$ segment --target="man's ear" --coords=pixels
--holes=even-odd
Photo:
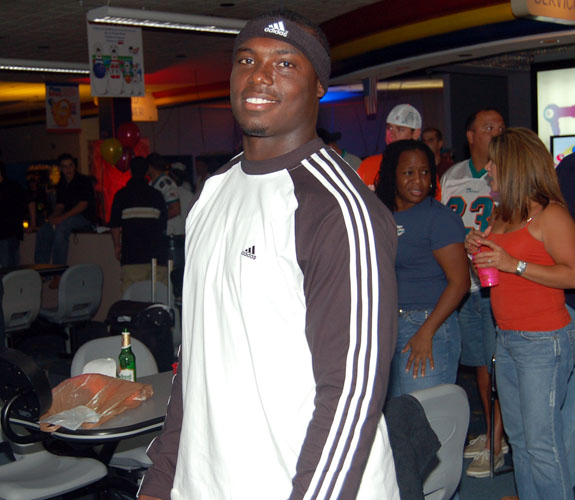
[[[466,133],[467,140],[469,145],[472,145],[473,143],[473,136],[474,138],[473,132],[472,130],[468,130]]]
[[[417,140],[419,140],[421,135],[421,128],[417,128],[419,129],[414,129],[412,135],[412,139]]]
[[[318,78],[317,83],[317,90],[316,94],[318,98],[319,99],[320,99],[327,93],[327,89],[324,89]]]

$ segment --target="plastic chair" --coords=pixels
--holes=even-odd
[[[85,365],[90,361],[101,358],[111,358],[116,359],[121,350],[121,335],[112,336],[94,339],[83,344],[77,351],[72,359],[71,372],[71,377],[81,374]],[[141,377],[158,373],[158,368],[154,357],[150,350],[142,342],[131,336],[132,350],[136,358],[137,376]]]
[[[71,377],[81,374],[86,363],[95,359],[107,357],[116,359],[121,349],[121,336],[115,335],[108,337],[99,338],[87,342],[80,347],[73,357],[71,368]],[[152,464],[146,453],[146,449],[153,438],[149,434],[125,440],[120,443],[110,462],[112,467],[133,468],[147,468]],[[158,373],[158,368],[152,352],[140,341],[132,336],[132,349],[136,358],[137,378]]]
[[[463,461],[463,452],[469,421],[469,405],[466,393],[461,387],[453,384],[445,384],[411,393],[422,405],[430,425],[441,443],[441,447],[437,454],[439,462],[423,483],[425,500],[449,500],[455,492],[460,481]]]
[[[57,456],[43,449],[27,454],[15,454],[16,461],[0,466],[0,497],[9,500],[40,500],[50,498],[74,491],[96,482],[107,475],[107,469],[105,465],[94,459]]]
[[[68,493],[94,483],[108,475],[105,464],[90,458],[79,458],[54,455],[45,450],[38,441],[46,438],[42,433],[23,435],[18,434],[11,428],[10,416],[26,414],[33,419],[37,418],[49,408],[52,402],[52,397],[48,381],[43,371],[27,356],[15,350],[9,349],[0,352],[0,380],[10,380],[12,384],[0,386],[0,397],[6,401],[2,408],[1,423],[3,432],[0,438],[14,461],[0,466],[0,498],[8,500],[41,500]],[[16,441],[3,441],[5,435],[8,439]]]
[[[9,273],[3,276],[2,281],[4,292],[2,300],[2,306],[4,318],[4,327],[6,333],[25,330],[29,328],[38,315],[41,304],[41,294],[42,286],[40,274],[33,270],[17,270]],[[12,337],[10,334],[7,338],[8,343],[12,344]]]
[[[90,320],[98,310],[102,296],[103,274],[99,264],[81,264],[70,267],[64,272],[60,281],[58,292],[58,308],[40,308],[40,317],[50,322],[64,326],[66,333],[66,352],[71,353],[71,327],[75,324]]]

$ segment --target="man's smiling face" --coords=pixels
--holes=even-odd
[[[319,100],[324,93],[313,67],[307,58],[292,45],[272,38],[258,38],[250,38],[238,48],[234,61],[230,84],[232,111],[245,135],[255,137],[272,137],[280,139],[288,139],[307,134],[315,129]]]

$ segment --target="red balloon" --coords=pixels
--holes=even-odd
[[[120,158],[116,163],[115,167],[122,172],[126,172],[130,168],[130,164],[134,156],[134,151],[130,148],[124,148],[123,152]]]
[[[138,127],[135,123],[132,122],[122,123],[118,129],[117,136],[118,139],[124,148],[133,148],[137,145],[140,140],[140,131]]]
[[[100,149],[103,158],[109,163],[115,165],[121,157],[123,152],[121,143],[117,139],[111,138],[102,141]]]

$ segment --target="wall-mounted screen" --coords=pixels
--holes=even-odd
[[[551,153],[553,157],[555,168],[563,158],[575,152],[575,135],[562,135],[558,136],[551,136]]]
[[[532,66],[532,79],[536,101],[535,106],[536,130],[540,138],[551,152],[551,137],[575,134],[575,64],[572,60],[545,64],[536,64]]]

